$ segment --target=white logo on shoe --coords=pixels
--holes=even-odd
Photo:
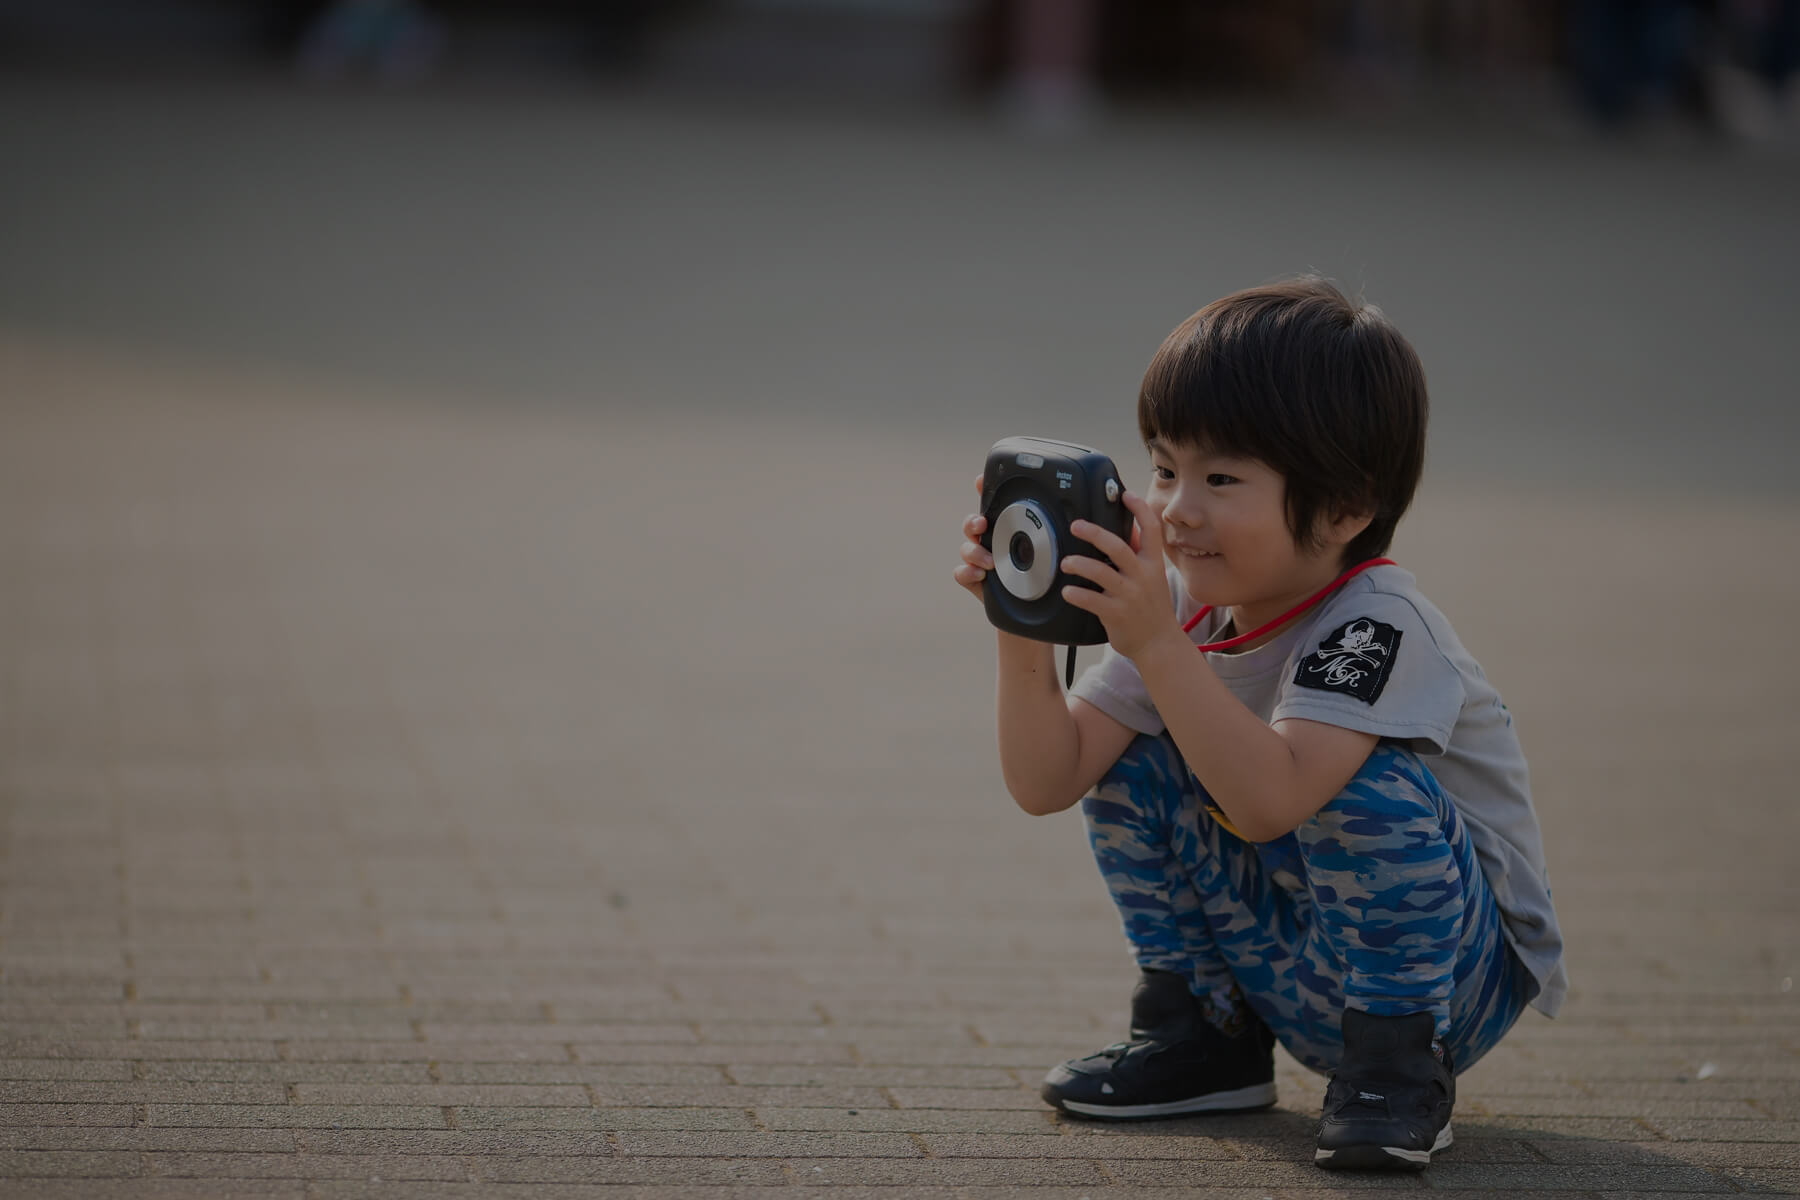
[[[1359,1099],[1367,1100],[1380,1101],[1386,1100],[1383,1095],[1363,1091],[1358,1093]]]
[[[1110,1095],[1115,1093],[1115,1087],[1109,1083],[1103,1083],[1101,1089],[1102,1094]]]

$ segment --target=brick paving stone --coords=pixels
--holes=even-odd
[[[253,1197],[257,1200],[308,1200],[306,1187],[293,1181],[277,1180],[150,1179],[110,1180],[8,1180],[0,1179],[0,1197],[18,1197],[33,1200],[234,1200],[239,1197]]]
[[[600,1024],[540,1023],[509,1023],[455,1024],[425,1022],[422,1026],[423,1038],[434,1045],[463,1042],[486,1043],[525,1043],[543,1041],[562,1044],[573,1043],[586,1047],[610,1046],[616,1043],[645,1043],[687,1045],[697,1040],[694,1030],[686,1025],[648,1024],[621,1022]]]
[[[277,1084],[204,1082],[134,1081],[8,1081],[0,1083],[0,1102],[18,1104],[46,1102],[99,1104],[184,1103],[250,1105],[282,1104],[288,1100],[286,1088]]]
[[[110,1060],[123,1059],[136,1060],[225,1059],[241,1061],[274,1061],[280,1057],[274,1041],[226,1043],[206,1041],[68,1040],[57,1038],[0,1043],[0,1055],[7,1056]]]
[[[130,1062],[52,1059],[0,1059],[0,1077],[9,1080],[96,1080],[125,1081],[134,1078]]]
[[[684,1160],[673,1171],[667,1159],[613,1159],[544,1155],[526,1158],[497,1155],[480,1158],[475,1165],[483,1181],[493,1183],[568,1184],[605,1185],[612,1196],[612,1189],[629,1185],[663,1182],[679,1176],[685,1189],[724,1185],[760,1188],[779,1186],[787,1181],[780,1163],[766,1159],[735,1160],[729,1158]]]
[[[764,1082],[740,1077],[727,1078],[724,1067],[702,1064],[590,1064],[565,1061],[558,1063],[490,1063],[438,1062],[433,1065],[438,1077],[443,1084],[595,1084],[722,1085],[732,1083]]]
[[[435,1196],[459,1200],[463,1198],[494,1197],[504,1200],[530,1200],[534,1197],[545,1197],[551,1200],[611,1200],[622,1195],[628,1197],[637,1195],[641,1189],[631,1187],[615,1188],[603,1185],[534,1183],[530,1184],[379,1182],[332,1180],[313,1182],[307,1193],[309,1200],[432,1200]],[[723,1194],[741,1196],[756,1194],[746,1187],[726,1188]]]
[[[0,1129],[0,1147],[45,1150],[219,1151],[290,1152],[296,1147],[295,1132],[286,1129],[106,1127],[50,1127],[23,1129]]]
[[[1164,1122],[1119,1122],[1093,1121],[1057,1114],[1055,1118],[1060,1128],[1075,1136],[1096,1137],[1140,1137],[1148,1129],[1174,1136],[1191,1138],[1232,1139],[1247,1137],[1280,1139],[1311,1136],[1316,1128],[1316,1113],[1295,1111],[1278,1107],[1258,1112],[1210,1114],[1185,1120]]]
[[[1309,1162],[1279,1162],[1182,1161],[1173,1159],[1136,1158],[1127,1160],[1104,1159],[1100,1163],[1111,1181],[1148,1186],[1173,1186],[1242,1188],[1306,1190],[1315,1187],[1373,1195],[1401,1194],[1426,1191],[1426,1180],[1423,1174],[1381,1172],[1327,1174]]]
[[[432,1084],[420,1085],[329,1083],[295,1083],[290,1090],[291,1099],[298,1104],[354,1105],[513,1106],[570,1106],[589,1107],[591,1102],[585,1090],[579,1085],[492,1084]]]
[[[762,1064],[850,1064],[858,1061],[853,1047],[842,1044],[686,1045],[671,1044],[571,1043],[571,1050],[577,1060],[588,1063],[616,1063],[623,1064],[657,1062],[676,1064],[708,1064],[726,1067]]]
[[[142,1169],[142,1156],[132,1153],[113,1151],[8,1151],[0,1151],[0,1179],[15,1179],[39,1177],[129,1177],[138,1175]]]
[[[1637,1143],[1596,1142],[1574,1139],[1544,1139],[1531,1142],[1532,1148],[1547,1161],[1574,1164],[1618,1162],[1641,1163],[1673,1162],[1707,1166],[1778,1167],[1800,1164],[1800,1155],[1790,1142],[1671,1142]]]
[[[1800,1165],[1783,1169],[1745,1168],[1728,1168],[1720,1172],[1730,1183],[1743,1192],[1785,1195],[1800,1195]]]
[[[1760,1111],[1750,1101],[1738,1099],[1657,1099],[1642,1096],[1625,1098],[1581,1096],[1553,1097],[1485,1097],[1467,1105],[1468,1110],[1485,1118],[1501,1120],[1514,1116],[1549,1118],[1572,1116],[1641,1118],[1646,1120],[1696,1118],[1747,1120],[1766,1118],[1768,1114]],[[1458,1110],[1463,1111],[1465,1106],[1459,1093]]]
[[[1201,1159],[1225,1159],[1237,1157],[1228,1143],[1207,1136],[1157,1136],[1123,1133],[1103,1137],[1074,1135],[1016,1135],[1000,1133],[926,1133],[919,1139],[931,1155],[939,1157],[1025,1158],[1043,1157],[1109,1159],[1138,1154],[1146,1158]]]
[[[1647,1123],[1619,1118],[1581,1117],[1510,1117],[1458,1122],[1455,1128],[1458,1139],[1476,1139],[1490,1137],[1535,1141],[1543,1137],[1575,1137],[1613,1141],[1626,1144],[1662,1141],[1662,1136]]]
[[[597,1157],[610,1157],[615,1149],[602,1131],[369,1130],[347,1129],[303,1129],[293,1135],[300,1151],[325,1155],[364,1155],[413,1154],[443,1156],[458,1155],[507,1155],[530,1154]]]
[[[454,1109],[454,1121],[458,1129],[553,1130],[582,1130],[611,1128],[602,1111],[586,1105],[580,1107],[539,1107],[471,1106]],[[668,1110],[680,1113],[686,1109]]]
[[[135,1064],[135,1074],[146,1081],[197,1081],[246,1083],[313,1084],[423,1085],[432,1082],[431,1066],[425,1061],[408,1063],[366,1062],[349,1063],[300,1061],[250,1062],[171,1060]],[[513,1071],[522,1069],[517,1065],[506,1068]]]
[[[601,1081],[590,1086],[597,1104],[604,1107],[642,1108],[647,1107],[774,1107],[877,1108],[889,1106],[883,1090],[872,1088],[820,1087],[754,1087],[738,1085],[701,1086],[685,1085],[616,1085]]]
[[[283,1043],[280,1057],[285,1061],[297,1061],[354,1063],[365,1062],[379,1063],[412,1061],[505,1062],[569,1062],[569,1051],[563,1046],[548,1042],[516,1043],[428,1043],[421,1041],[379,1041],[359,1042],[322,1039],[307,1039]]]
[[[1034,1187],[1097,1186],[1111,1179],[1095,1162],[1064,1159],[885,1159],[792,1160],[785,1164],[791,1179],[797,1184],[819,1186],[865,1186],[908,1189],[935,1187],[974,1187],[999,1184]]]
[[[885,1090],[900,1108],[1003,1110],[1050,1111],[1038,1095],[1035,1086],[1029,1089],[1017,1085],[1011,1090],[992,1089],[891,1087]]]
[[[872,1130],[916,1133],[933,1132],[961,1132],[1047,1134],[1056,1133],[1048,1110],[1038,1113],[1014,1112],[982,1112],[917,1109],[859,1109],[801,1108],[797,1109],[757,1109],[754,1116],[765,1128],[779,1130]]]
[[[1705,1169],[1673,1163],[1615,1164],[1592,1166],[1498,1163],[1463,1164],[1450,1161],[1447,1155],[1443,1162],[1434,1162],[1430,1170],[1431,1187],[1553,1190],[1563,1188],[1584,1191],[1637,1189],[1646,1192],[1729,1192],[1735,1189],[1719,1174]]]
[[[0,1127],[65,1126],[120,1126],[133,1124],[134,1115],[130,1106],[114,1104],[44,1103],[0,1104]]]
[[[1671,1119],[1651,1116],[1645,1120],[1663,1136],[1676,1140],[1730,1141],[1800,1143],[1800,1121],[1751,1120]]]
[[[858,1085],[906,1090],[939,1089],[1018,1090],[1019,1082],[1011,1073],[1003,1069],[877,1065],[838,1066],[820,1065],[805,1066],[733,1063],[730,1069],[735,1082],[753,1085]]]
[[[174,1126],[276,1128],[443,1128],[444,1111],[437,1107],[393,1105],[299,1105],[148,1104],[145,1108],[145,1120],[149,1125]]]
[[[871,1064],[917,1066],[962,1066],[992,1068],[1018,1068],[1043,1074],[1052,1065],[1070,1058],[1093,1052],[1097,1045],[991,1046],[901,1043],[894,1042],[880,1043],[866,1041],[855,1044],[857,1060]]]
[[[756,1120],[748,1110],[733,1108],[609,1108],[595,1109],[595,1120],[600,1127],[611,1130],[640,1129],[671,1130],[746,1130],[757,1128]]]
[[[902,1134],[842,1132],[764,1132],[748,1133],[705,1131],[679,1132],[627,1130],[617,1133],[614,1140],[623,1156],[714,1157],[852,1157],[859,1158],[888,1157],[911,1158],[922,1153],[915,1141]]]
[[[1451,1152],[1457,1162],[1540,1163],[1559,1160],[1545,1158],[1534,1143],[1496,1138],[1462,1138],[1457,1126],[1458,1137]],[[1284,1139],[1229,1138],[1224,1144],[1238,1156],[1253,1161],[1307,1161],[1313,1148],[1312,1138],[1304,1133]],[[1619,1161],[1642,1161],[1645,1157],[1642,1151],[1625,1148],[1622,1152],[1634,1156]]]
[[[260,1179],[311,1179],[344,1178],[367,1180],[436,1180],[461,1181],[470,1178],[466,1159],[411,1155],[326,1155],[299,1153],[274,1154],[250,1152],[212,1153],[157,1152],[141,1156],[145,1171],[152,1176],[188,1177],[221,1180]]]

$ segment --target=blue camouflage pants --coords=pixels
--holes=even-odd
[[[1267,843],[1247,843],[1221,825],[1171,737],[1138,736],[1083,803],[1092,848],[1140,967],[1182,974],[1214,1023],[1230,1030],[1254,1015],[1264,1020],[1297,1060],[1318,1071],[1332,1070],[1342,1053],[1341,1014],[1346,1005],[1381,1016],[1430,1011],[1458,1072],[1474,1064],[1510,1028],[1533,993],[1530,977],[1503,938],[1498,910],[1456,808],[1418,757],[1402,748],[1381,743],[1343,792],[1295,831]]]

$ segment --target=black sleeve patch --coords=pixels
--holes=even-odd
[[[1396,627],[1368,618],[1359,618],[1340,626],[1319,643],[1319,650],[1300,661],[1293,683],[1300,686],[1348,694],[1373,706],[1379,697],[1391,673],[1402,635]]]

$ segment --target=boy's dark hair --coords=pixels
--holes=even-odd
[[[1412,347],[1376,307],[1351,301],[1323,278],[1303,277],[1233,293],[1196,312],[1166,338],[1147,368],[1139,393],[1138,424],[1144,440],[1205,447],[1216,453],[1259,460],[1284,476],[1288,525],[1298,546],[1317,545],[1317,522],[1340,514],[1373,513],[1370,525],[1344,548],[1345,566],[1384,554],[1412,498],[1423,469],[1428,403],[1423,367]]]

